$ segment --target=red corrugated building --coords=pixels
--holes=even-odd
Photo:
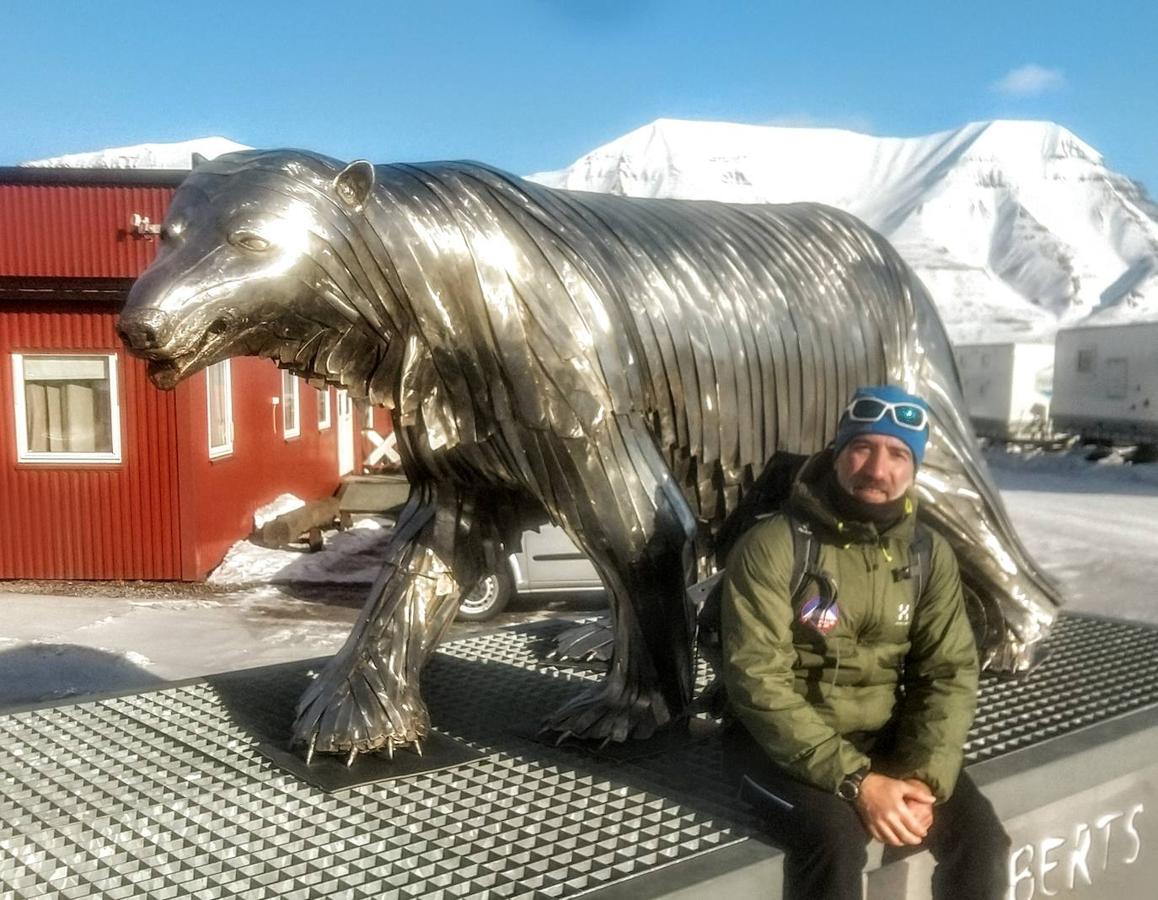
[[[250,533],[255,509],[285,492],[307,499],[331,495],[343,473],[362,467],[378,435],[389,434],[386,411],[354,412],[349,399],[332,388],[322,393],[263,359],[233,359],[192,377],[168,393],[148,382],[144,363],[126,353],[113,327],[130,285],[154,256],[157,241],[140,222],[160,223],[183,172],[0,168],[0,529],[0,579],[130,579],[199,580],[207,575],[234,542]]]

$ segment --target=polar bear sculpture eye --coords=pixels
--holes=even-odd
[[[231,233],[229,237],[230,243],[243,249],[255,252],[263,252],[269,250],[272,245],[268,239],[253,231],[247,230],[242,230]]]

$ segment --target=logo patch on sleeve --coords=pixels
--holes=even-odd
[[[822,634],[826,635],[834,629],[838,623],[840,611],[836,603],[825,603],[820,596],[814,596],[802,606],[799,616],[801,623],[808,625]]]
[[[901,603],[898,607],[898,611],[896,620],[896,624],[908,624],[911,620],[911,604],[907,603]]]

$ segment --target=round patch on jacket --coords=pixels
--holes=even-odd
[[[802,623],[810,626],[822,634],[826,635],[836,627],[839,619],[839,608],[836,602],[827,603],[819,596],[814,596],[801,607],[799,618]]]

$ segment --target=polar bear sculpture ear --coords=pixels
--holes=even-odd
[[[343,171],[333,180],[333,187],[340,201],[351,211],[357,212],[361,210],[373,187],[375,174],[372,164],[365,160],[357,160],[347,165]]]

